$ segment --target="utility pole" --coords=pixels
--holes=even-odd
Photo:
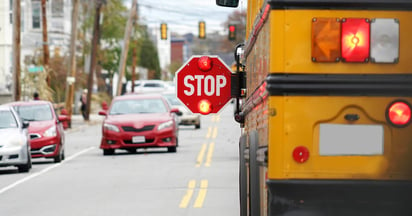
[[[137,14],[137,0],[133,0],[132,5],[127,23],[127,25],[125,31],[124,40],[124,44],[119,65],[119,76],[117,88],[117,94],[115,95],[121,95],[122,85],[122,81],[125,71],[129,45],[129,40],[133,26],[133,23]],[[134,83],[132,83],[133,87]]]
[[[105,2],[105,0],[96,0],[95,3],[96,10],[95,13],[94,23],[93,34],[92,43],[91,58],[89,74],[88,81],[88,91],[87,95],[86,114],[86,119],[84,120],[88,121],[89,119],[91,107],[91,96],[93,88],[92,89],[93,85],[94,72],[96,67],[98,46],[98,41],[100,37],[100,15],[102,6]]]
[[[13,66],[14,90],[13,98],[15,101],[19,101],[21,97],[20,80],[20,75],[21,69],[20,64],[21,36],[20,34],[21,22],[20,18],[21,14],[21,8],[20,1],[12,1],[13,7],[13,55],[12,62]]]
[[[134,85],[136,77],[135,66],[136,68],[137,62],[137,41],[136,39],[136,44],[134,48],[133,48],[132,65],[132,69],[131,84],[132,82],[131,87],[131,92],[134,93],[135,85]]]
[[[42,19],[43,45],[43,61],[45,70],[47,74],[47,83],[49,88],[51,85],[50,75],[49,70],[49,46],[48,42],[47,25],[47,15],[46,10],[47,12],[46,4],[46,0],[41,0]]]
[[[74,99],[74,87],[76,72],[76,51],[77,29],[77,22],[79,9],[79,0],[73,0],[72,4],[72,18],[70,47],[69,49],[70,55],[70,59],[69,68],[67,76],[66,97],[66,102],[65,106],[68,113],[69,119],[72,119],[71,118],[73,111],[72,107]],[[70,128],[71,126],[71,120],[70,120],[69,125]]]

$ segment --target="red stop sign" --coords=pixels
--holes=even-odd
[[[177,82],[177,97],[194,113],[199,113],[203,114],[216,113],[231,99],[231,71],[218,56],[193,56],[176,72]]]

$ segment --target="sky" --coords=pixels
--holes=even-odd
[[[228,19],[228,16],[236,10],[245,10],[246,4],[246,0],[240,0],[239,6],[236,8],[221,7],[216,5],[214,0],[155,0],[157,1],[149,0],[137,0],[139,7],[139,19],[150,27],[155,28],[160,28],[160,23],[164,22],[168,24],[168,28],[171,32],[175,32],[181,34],[189,33],[198,34],[198,21],[205,21],[206,25],[206,33],[218,32],[221,34],[227,33],[227,27],[221,25]],[[130,7],[132,0],[127,0],[126,5]]]

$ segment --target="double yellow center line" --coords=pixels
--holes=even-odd
[[[196,163],[196,167],[200,167],[202,165],[203,161],[204,161],[204,165],[206,167],[210,167],[211,161],[212,158],[215,145],[215,144],[212,140],[209,144],[208,146],[207,143],[203,143],[200,151],[197,157]],[[217,135],[217,127],[211,128],[213,127],[209,127],[208,130],[206,137],[208,139],[210,138],[215,139]],[[205,162],[204,159],[205,157],[206,156],[206,159]],[[207,154],[206,154],[206,150],[207,150]]]
[[[214,127],[209,127],[206,135],[206,139],[211,139],[212,141],[203,143],[200,151],[197,157],[196,162],[196,167],[201,167],[203,163],[205,167],[210,167],[211,162],[215,146],[215,142],[213,140],[217,137],[218,130],[216,126]],[[200,186],[197,191],[198,193],[196,198],[193,204],[193,208],[203,208],[203,203],[205,199],[208,187],[208,180],[200,180]],[[191,199],[196,190],[196,180],[189,180],[188,187],[186,193],[183,197],[179,205],[179,208],[187,208],[189,205]],[[220,115],[216,115],[212,117],[212,122],[216,122],[220,121]]]
[[[200,188],[198,190],[198,194],[196,199],[193,205],[193,208],[201,208],[203,205],[204,200],[206,196],[208,185],[208,180],[201,180],[200,184]],[[187,208],[194,193],[196,188],[196,180],[190,180],[188,184],[188,188],[186,192],[186,193],[180,203],[179,208]]]

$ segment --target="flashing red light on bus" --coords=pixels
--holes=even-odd
[[[197,64],[198,62],[198,66],[200,70],[205,72],[209,71],[212,67],[212,60],[207,56],[203,56],[199,58]]]
[[[303,163],[307,161],[309,157],[309,152],[308,148],[307,148],[303,146],[298,146],[293,150],[293,154],[292,154],[295,161],[299,163]]]
[[[212,109],[212,105],[210,101],[206,99],[202,99],[204,100],[199,101],[198,106],[199,112],[204,115],[206,115],[210,113],[211,113]]]
[[[347,18],[342,20],[341,47],[342,56],[342,60],[348,62],[366,62],[369,60],[370,40],[370,24],[369,19],[355,18]]]
[[[399,127],[403,127],[407,125],[411,122],[411,106],[405,102],[401,101],[395,101],[388,107],[387,112],[387,117],[390,123],[395,126]]]

